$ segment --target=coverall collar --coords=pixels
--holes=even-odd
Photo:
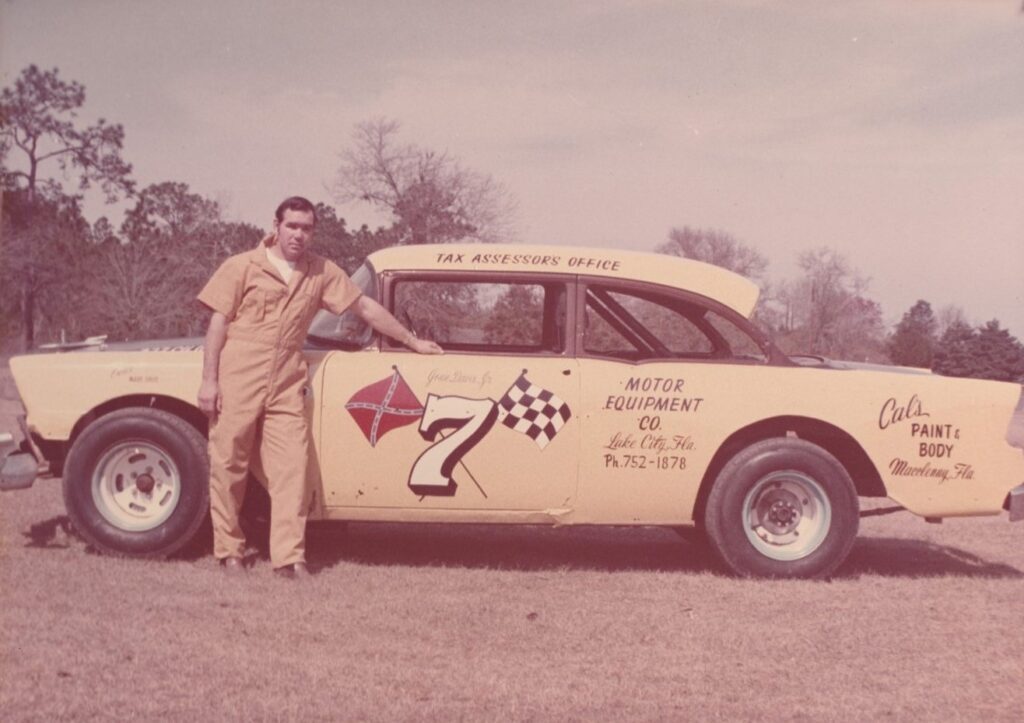
[[[310,253],[308,250],[297,260],[292,274],[291,283],[287,284],[267,258],[265,247],[269,247],[273,236],[268,236],[253,250],[249,254],[249,261],[285,285],[289,287],[289,299],[294,294],[309,271],[309,257]]]

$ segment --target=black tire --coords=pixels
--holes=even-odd
[[[69,518],[80,536],[99,551],[135,557],[165,557],[176,552],[189,543],[209,516],[209,467],[205,437],[183,419],[162,410],[143,408],[126,408],[103,416],[88,426],[74,442],[64,465],[63,492]]]
[[[704,520],[709,539],[718,556],[734,574],[751,577],[818,578],[827,577],[846,559],[857,534],[859,515],[857,495],[850,476],[838,460],[822,448],[803,440],[792,438],[774,438],[755,443],[741,451],[724,466],[715,481],[708,498]]]

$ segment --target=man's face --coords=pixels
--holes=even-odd
[[[284,211],[283,217],[280,222],[275,218],[274,223],[277,239],[276,244],[282,257],[289,261],[298,261],[304,254],[312,238],[315,225],[315,218],[313,213],[306,211],[298,211],[289,209]]]

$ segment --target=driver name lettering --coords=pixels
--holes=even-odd
[[[493,381],[489,372],[485,372],[481,375],[464,373],[457,370],[451,371],[441,371],[437,369],[433,369],[428,374],[426,386],[431,386],[438,383],[459,384],[473,384],[481,387]]]

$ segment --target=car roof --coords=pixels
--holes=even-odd
[[[413,270],[444,271],[451,270],[564,273],[655,283],[699,294],[715,300],[749,319],[759,296],[759,287],[747,278],[717,266],[674,256],[616,249],[545,245],[499,244],[424,244],[396,246],[375,251],[367,258],[376,272]]]

